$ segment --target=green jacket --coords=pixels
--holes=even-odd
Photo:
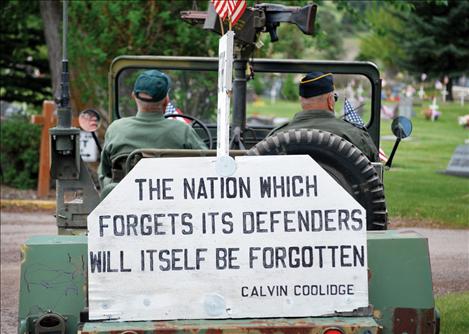
[[[333,113],[325,110],[308,110],[297,113],[291,121],[275,129],[274,132],[287,131],[291,129],[317,129],[327,131],[342,137],[350,142],[357,147],[367,156],[370,161],[375,162],[379,161],[378,152],[374,143],[366,130],[358,128],[347,122],[336,118]]]
[[[147,148],[176,149],[207,149],[206,145],[202,141],[193,128],[182,122],[175,120],[165,119],[161,113],[145,112],[139,112],[133,117],[128,117],[119,119],[111,123],[106,132],[104,145],[101,155],[101,160],[98,172],[102,189],[112,182],[112,161],[117,157],[123,154],[129,154],[136,149]]]

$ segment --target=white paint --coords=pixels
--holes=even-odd
[[[236,157],[237,167],[232,180],[243,180],[250,185],[250,197],[222,198],[220,184],[214,181],[215,198],[184,199],[183,182],[218,177],[215,157],[142,159],[136,166],[98,206],[88,217],[88,260],[92,252],[111,251],[111,268],[119,268],[120,251],[123,251],[124,267],[131,272],[91,272],[90,260],[88,271],[90,320],[117,319],[121,321],[146,320],[317,316],[368,306],[368,291],[366,237],[366,211],[308,155],[292,156]],[[278,268],[264,268],[261,251],[251,248],[282,247],[289,250],[293,247],[338,246],[353,245],[364,248],[364,264],[354,267],[342,266],[339,261],[333,268],[331,253],[325,251],[323,267],[319,267],[318,249],[314,250],[313,267],[301,266],[297,268],[284,268],[281,261]],[[299,231],[297,212],[316,210],[324,216],[326,210],[351,210],[362,223],[362,229],[352,230],[311,232]],[[200,270],[159,270],[167,265],[155,255],[155,271],[149,271],[149,259],[146,255],[145,270],[141,270],[141,250],[187,249],[188,266],[194,265],[197,249],[207,249],[203,254],[205,260],[200,262]],[[137,236],[131,228],[130,235],[116,236],[113,232],[113,217],[129,214],[142,215],[148,214],[147,219],[154,220],[154,214],[161,214],[159,229],[162,234],[142,235],[140,227],[136,228]],[[260,177],[284,177],[297,175],[304,180],[308,177],[315,188],[309,188],[309,197],[299,178],[294,179],[297,195],[303,189],[302,196],[280,196],[269,198],[261,196]],[[298,296],[294,293],[295,286],[324,286],[330,284],[353,284],[354,295]],[[237,259],[232,263],[240,269],[216,270],[216,248],[240,248],[233,253]],[[149,181],[135,181],[139,179],[150,179],[155,183],[160,180],[171,178],[166,184],[168,199],[150,200],[147,187],[142,187],[142,194],[139,185],[147,185]],[[210,212],[228,213],[225,222],[232,221],[232,233],[222,233],[231,230],[217,218],[214,225],[215,233],[211,233],[211,223],[204,232],[201,216]],[[252,296],[254,287],[267,293],[269,287],[286,286],[287,294],[243,297],[243,291]],[[251,233],[243,233],[243,224],[246,232],[251,230],[250,218],[243,221],[244,212],[255,212],[259,217],[259,231]],[[190,213],[191,233],[187,233],[190,229],[177,218],[171,223],[168,213]],[[331,212],[329,226],[338,227],[337,211]],[[282,212],[273,214],[274,221],[272,230],[269,215],[261,212]],[[100,236],[100,218],[107,215],[111,218],[103,218],[103,237]],[[184,261],[183,253],[179,253],[177,265],[182,266]],[[154,228],[154,222],[144,224],[144,228]],[[284,223],[284,211],[288,218],[291,222]],[[293,262],[298,256],[292,253]],[[250,257],[251,252],[259,258]],[[356,225],[350,221],[349,226]]]
[[[233,55],[234,32],[230,30],[219,40],[219,56],[218,79],[218,95],[217,118],[217,157],[228,155],[229,149],[229,138],[230,98],[232,90],[232,77]]]
[[[88,162],[96,162],[98,158],[98,154],[99,154],[97,146],[93,137],[92,133],[87,132],[83,131],[80,131],[80,154],[83,161]]]

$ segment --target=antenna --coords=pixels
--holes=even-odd
[[[69,83],[68,61],[67,56],[67,41],[68,17],[67,12],[68,0],[63,0],[63,29],[62,33],[63,37],[63,46],[62,50],[63,54],[62,59],[62,71],[60,87],[61,87],[60,96],[57,100],[58,106],[58,123],[57,127],[62,128],[71,128],[71,110],[70,106]]]

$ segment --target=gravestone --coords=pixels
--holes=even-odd
[[[407,96],[403,95],[400,97],[399,108],[399,115],[402,116],[406,117],[410,119],[412,118],[413,106],[413,97],[411,96]]]
[[[423,100],[425,96],[425,92],[423,86],[420,86],[420,88],[418,92],[418,95],[421,100]]]
[[[464,145],[459,145],[456,149],[451,158],[446,170],[442,173],[449,175],[465,177],[469,177],[469,143]]]

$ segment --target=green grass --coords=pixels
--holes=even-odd
[[[462,107],[457,103],[440,104],[441,118],[437,121],[433,122],[425,120],[421,113],[422,107],[413,108],[417,115],[412,119],[413,125],[413,132],[410,139],[401,142],[393,163],[393,167],[385,173],[385,185],[388,209],[391,220],[398,218],[415,220],[435,224],[441,224],[451,227],[458,227],[469,228],[469,179],[445,175],[437,172],[445,170],[457,145],[464,144],[464,140],[469,138],[469,132],[457,124],[457,117],[469,113],[469,106]],[[249,114],[254,114],[275,117],[292,117],[299,109],[299,102],[279,101],[273,105],[268,102],[247,105]],[[391,135],[391,120],[383,120],[381,126],[382,136]],[[389,156],[394,142],[381,140],[381,146]],[[423,107],[427,108],[430,102],[425,102]]]
[[[457,293],[449,294],[436,298],[436,305],[440,313],[441,323],[441,327],[440,334],[464,334],[468,333],[469,325],[469,292],[465,292],[463,293]]]

